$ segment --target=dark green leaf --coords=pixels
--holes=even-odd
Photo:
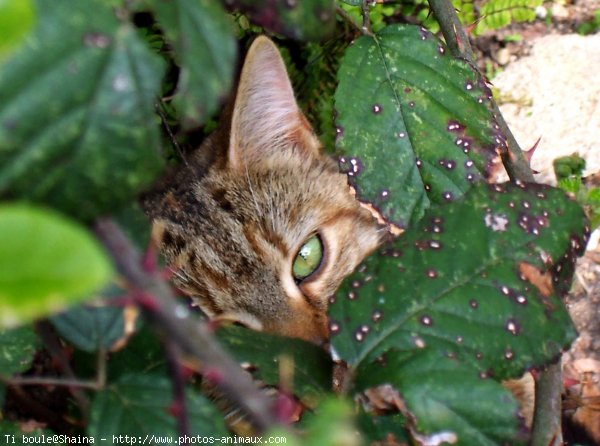
[[[347,51],[339,71],[339,84],[335,96],[337,115],[337,147],[347,155],[340,159],[341,168],[346,171],[359,199],[371,203],[388,220],[402,228],[416,223],[430,203],[442,203],[462,196],[475,180],[494,175],[500,161],[496,151],[505,145],[487,105],[492,95],[484,82],[467,63],[452,58],[442,43],[422,27],[397,25],[385,28],[374,37],[362,36]]]
[[[157,375],[148,375],[133,374],[126,375],[97,394],[92,402],[90,422],[87,433],[97,438],[110,438],[114,435],[118,436],[126,434],[138,438],[148,438],[145,436],[171,437],[176,441],[178,434],[174,417],[170,412],[173,403],[172,398],[172,384],[168,378]],[[214,406],[207,399],[190,390],[186,393],[186,406],[190,428],[190,435],[221,437],[227,435],[221,416]]]
[[[139,373],[143,374],[154,373],[163,373],[166,369],[165,355],[160,342],[155,333],[147,326],[143,326],[133,337],[128,343],[125,348],[116,352],[111,355],[111,359],[108,364],[108,375],[110,379],[116,379],[124,375],[132,373]]]
[[[492,446],[505,443],[510,440],[512,445],[521,444],[517,441],[519,429],[518,406],[511,394],[498,383],[490,379],[483,379],[474,367],[461,363],[455,359],[427,349],[409,352],[389,351],[379,362],[369,364],[359,370],[357,384],[359,390],[386,384],[388,392],[393,391],[391,386],[400,389],[400,394],[410,413],[412,435],[418,439],[419,435],[427,436],[436,435],[439,439],[446,438],[446,444]],[[421,438],[418,444],[445,444],[443,443],[427,443]],[[471,395],[477,395],[475,403]]]
[[[162,164],[159,148],[159,138],[153,107],[163,69],[161,59],[150,51],[131,25],[118,21],[106,3],[99,0],[76,2],[68,0],[38,0],[39,23],[32,37],[0,69],[0,195],[17,196],[36,201],[42,201],[84,219],[89,219],[120,207],[154,178]]]
[[[300,40],[315,40],[322,39],[330,35],[335,24],[335,2],[331,0],[238,0],[226,0],[226,5],[231,8],[235,8],[247,14],[251,20],[270,31]]]
[[[558,293],[570,283],[573,264],[585,245],[586,220],[579,206],[558,189],[532,184],[520,186],[506,184],[490,186],[481,185],[472,189],[465,200],[431,209],[419,224],[394,243],[381,249],[377,255],[369,257],[342,286],[330,311],[333,335],[332,344],[341,358],[355,367],[366,359],[373,360],[391,348],[406,350],[428,347],[443,355],[455,356],[485,374],[501,379],[517,376],[526,368],[539,366],[557,356],[574,338],[575,332],[567,312],[559,298],[550,288],[550,281]]]
[[[81,350],[89,352],[93,352],[102,347],[108,349],[118,340],[124,336],[124,323],[123,308],[113,306],[103,307],[97,307],[80,305],[64,313],[55,316],[51,318],[52,323],[62,337]]]
[[[314,407],[331,389],[332,361],[323,349],[313,344],[301,340],[277,336],[250,330],[236,326],[228,326],[220,329],[217,333],[218,337],[240,363],[250,364],[254,377],[270,385],[278,385],[280,378],[279,364],[283,356],[287,356],[292,362],[294,366],[294,376],[293,391],[308,407]]]
[[[165,32],[167,38],[175,48],[174,56],[181,69],[175,100],[179,107],[186,126],[197,126],[202,123],[215,112],[219,103],[228,92],[231,86],[236,52],[236,47],[232,24],[220,6],[214,0],[175,0],[167,2],[160,0],[148,0],[155,10],[157,20]]]
[[[28,33],[33,25],[35,18],[35,12],[32,4],[32,0],[0,0],[0,61],[2,61],[24,38]]]
[[[387,444],[384,442],[393,438],[395,442],[390,444],[400,444],[398,445],[408,444],[409,439],[406,430],[406,420],[402,414],[398,413],[392,415],[378,416],[373,416],[362,411],[357,418],[357,425],[360,429],[360,432],[367,438],[367,444],[371,444],[378,442],[377,444]]]
[[[95,239],[81,226],[53,212],[24,205],[6,205],[0,205],[0,244],[2,248],[0,259],[0,326],[10,327],[61,310],[83,299],[106,284],[113,274],[112,266],[106,255]]]
[[[30,367],[35,353],[39,344],[38,338],[34,331],[28,326],[25,326],[14,329],[6,330],[0,330],[0,373],[7,376],[25,371]]]

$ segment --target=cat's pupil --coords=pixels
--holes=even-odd
[[[292,271],[293,275],[296,280],[303,280],[309,276],[317,270],[323,257],[323,246],[320,237],[315,234],[307,239],[305,243],[300,248],[294,260]]]

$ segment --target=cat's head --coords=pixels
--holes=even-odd
[[[163,250],[176,273],[177,284],[194,298],[210,317],[234,320],[255,329],[321,342],[327,339],[328,333],[326,312],[329,299],[343,280],[369,252],[377,246],[385,232],[351,194],[345,175],[339,173],[336,163],[321,152],[320,144],[296,103],[284,64],[275,45],[265,37],[258,37],[250,48],[242,72],[228,130],[208,138],[190,161],[190,165],[173,174],[145,204],[154,221]]]

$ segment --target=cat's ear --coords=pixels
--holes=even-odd
[[[283,150],[296,150],[302,153],[310,154],[318,151],[319,144],[308,122],[296,104],[291,84],[283,61],[275,44],[268,37],[260,36],[251,45],[243,67],[233,110],[228,157],[232,168],[241,168],[280,154]]]

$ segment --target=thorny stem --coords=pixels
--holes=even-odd
[[[554,364],[550,364],[537,378],[535,384],[535,408],[532,429],[531,446],[550,446],[562,444],[561,425],[561,396],[562,382],[561,363],[560,359]]]
[[[97,390],[101,389],[97,381],[87,381],[72,379],[45,377],[28,376],[22,377],[19,376],[15,377],[7,377],[0,374],[0,382],[6,386],[56,386],[85,389]]]
[[[370,4],[371,0],[362,0],[361,5],[361,10],[363,21],[362,28],[362,33],[366,35],[373,35],[371,28],[369,13],[370,11]]]
[[[372,35],[371,31],[368,29],[366,29],[354,20],[354,18],[345,10],[339,6],[336,6],[336,12],[347,22],[360,33],[366,35]]]
[[[429,0],[430,7],[438,22],[447,45],[451,52],[455,57],[464,59],[475,69],[477,69],[474,52],[471,47],[468,36],[459,20],[453,5],[449,0]],[[502,115],[495,101],[492,98],[491,103],[492,111],[502,133],[507,140],[508,152],[503,158],[504,165],[509,176],[513,181],[518,180],[526,182],[535,182],[533,174],[525,158],[522,150],[519,146]],[[485,78],[481,72],[482,78]]]
[[[561,368],[560,364],[550,366],[537,377],[535,389],[535,410],[531,442],[532,446],[548,446],[554,437],[561,442],[561,429],[560,425],[561,415]],[[448,47],[454,56],[465,60],[476,69],[475,57],[469,42],[468,36],[461,24],[452,3],[448,0],[429,0],[430,6],[437,20]],[[503,163],[512,181],[518,180],[526,182],[535,182],[533,174],[517,142],[505,121],[495,101],[492,99],[491,104],[493,113],[502,132],[507,140],[508,152],[503,158]]]
[[[272,405],[265,395],[258,390],[249,376],[245,375],[239,366],[222,348],[205,324],[191,314],[187,306],[177,302],[171,289],[165,281],[143,269],[141,256],[116,223],[109,219],[101,219],[95,223],[95,231],[111,255],[118,270],[136,292],[136,299],[150,324],[158,331],[173,340],[189,362],[202,372],[211,377],[214,385],[231,401],[236,404],[247,414],[249,419],[259,431],[264,431],[277,424],[271,409]]]
[[[36,330],[46,349],[55,361],[57,361],[63,373],[66,377],[68,381],[75,382],[80,382],[73,371],[68,360],[65,355],[60,340],[56,334],[51,324],[47,321],[43,321],[35,324]],[[89,397],[81,390],[81,386],[74,385],[69,389],[77,402],[83,414],[87,417],[90,402]]]
[[[167,365],[173,388],[173,398],[174,414],[177,424],[178,433],[180,438],[189,438],[190,434],[189,422],[185,394],[185,381],[180,360],[181,354],[179,349],[176,344],[169,339],[164,339],[163,344],[167,360]],[[187,445],[190,443],[186,442],[181,445]]]
[[[336,6],[336,12],[347,22],[354,28],[360,32],[362,32],[362,29],[360,25],[355,21],[353,17],[348,14],[344,9],[339,6]]]

